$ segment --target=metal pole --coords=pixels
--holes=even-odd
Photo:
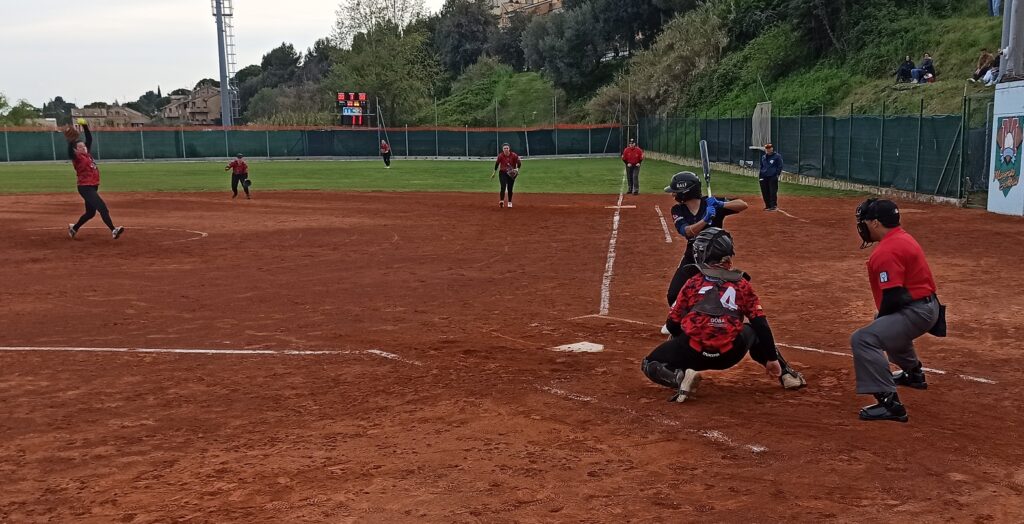
[[[225,126],[233,126],[230,88],[227,67],[227,56],[225,44],[225,36],[223,4],[223,0],[214,0],[214,14],[216,19],[216,23],[219,58],[219,67],[221,91],[221,124]]]
[[[559,153],[558,141],[557,116],[557,93],[553,93],[553,118],[555,155],[557,156]],[[627,135],[629,131],[628,124],[629,126],[628,108],[627,111]],[[627,108],[628,106],[628,99],[627,101]]]
[[[964,185],[963,180],[966,166],[968,151],[967,147],[969,138],[969,123],[968,119],[971,111],[971,100],[964,96],[964,100],[961,123],[962,131],[960,145],[960,153],[959,176],[956,196],[958,199],[963,197],[963,189]],[[1024,13],[1018,12],[1018,14],[1024,15]],[[1024,1],[1017,0],[1022,4]]]
[[[592,128],[588,127],[588,155],[592,155]]]
[[[825,173],[825,167],[824,163],[825,157],[825,153],[824,149],[825,145],[825,122],[824,107],[822,104],[820,112],[821,125],[820,146],[821,148],[820,155],[819,174],[820,178],[826,178]]]
[[[142,158],[143,162],[146,158],[145,155],[144,134],[142,130],[140,130],[139,133],[140,139],[140,143]]]
[[[437,105],[436,96],[434,99],[435,121],[435,158],[439,157],[438,132],[438,128],[437,130],[439,120],[438,119]]]
[[[6,161],[9,162],[11,161],[9,147],[8,136],[8,132],[5,128],[4,132],[5,150],[6,157]]]
[[[271,157],[270,147],[269,140],[269,130],[265,130],[266,146],[266,150],[268,161]]]
[[[797,162],[797,173],[798,175],[802,174],[801,162],[802,158],[802,115],[798,115],[798,127],[797,144],[798,146],[796,164]]]
[[[468,125],[469,124],[465,125],[465,138],[466,156],[468,159],[469,155],[469,150],[468,129]]]
[[[921,143],[923,110],[924,103],[923,96],[920,101],[918,122],[917,131],[916,152],[915,161],[914,192],[918,192],[920,169]]]
[[[225,149],[225,155],[226,159],[231,157],[229,144],[228,133],[227,129],[225,127],[224,131]]]
[[[51,139],[51,146],[52,150],[53,160],[56,161],[56,156],[55,143],[54,134],[52,131],[50,134],[49,132]]]
[[[852,102],[850,105],[849,120],[848,147],[847,176],[847,181],[852,180],[852,160],[853,152],[852,148],[853,128],[853,111],[854,107]]]
[[[408,128],[408,124],[405,124],[405,157],[408,158],[409,154],[409,147]]]
[[[1003,0],[1002,4],[1003,10],[1002,16],[1003,20],[1002,28],[1000,49],[1006,49],[1009,45],[1011,26],[1012,10],[1011,8],[1012,0]],[[1006,59],[1008,57],[1002,57],[1001,61]]]
[[[187,153],[184,138],[183,128],[179,128],[180,137],[181,139],[182,149],[183,159],[187,159]]]
[[[733,111],[734,110],[730,109],[729,118],[729,130],[730,136],[729,149],[729,153],[728,162],[731,164],[733,160],[732,154],[734,145],[733,142]]]
[[[496,152],[499,153],[502,151],[501,148],[500,138],[498,128],[498,101],[499,100],[495,99],[495,128],[496,148]]]
[[[884,141],[885,119],[886,103],[883,99],[882,105],[882,109],[880,123],[880,129],[879,136],[880,140],[878,170],[877,187],[881,189],[882,179],[882,169],[884,149]]]

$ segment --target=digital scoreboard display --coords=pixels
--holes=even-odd
[[[369,104],[367,93],[363,92],[339,92],[337,95],[337,103],[341,120],[341,125],[362,126],[369,123],[366,117]]]

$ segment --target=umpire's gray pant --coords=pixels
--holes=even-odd
[[[939,311],[939,301],[933,296],[930,300],[924,299],[913,302],[896,313],[877,318],[870,324],[855,331],[851,337],[851,344],[856,376],[856,390],[858,394],[888,393],[896,390],[889,365],[890,361],[905,370],[913,369],[920,364],[912,341],[929,331],[938,319]]]
[[[626,166],[627,183],[629,191],[639,191],[639,179],[640,165],[635,163],[632,168]]]

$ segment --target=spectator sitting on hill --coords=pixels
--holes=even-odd
[[[1003,53],[1004,55],[1004,50],[999,50],[993,59],[990,68],[985,73],[981,80],[987,86],[994,86],[999,78],[1000,64]]]
[[[921,64],[919,68],[912,69],[911,73],[912,79],[912,83],[916,84],[926,82],[933,82],[936,75],[933,63],[933,59],[929,53],[924,53]]]
[[[986,74],[992,67],[994,59],[993,55],[985,48],[982,48],[977,64],[976,69],[969,81],[976,82],[986,75]]]
[[[895,72],[897,83],[906,83],[911,81],[911,71],[916,67],[910,56],[906,56],[904,61]]]

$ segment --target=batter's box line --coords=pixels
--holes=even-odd
[[[396,354],[377,349],[361,350],[294,350],[272,349],[211,349],[189,348],[139,348],[135,347],[121,348],[77,347],[48,346],[9,346],[0,348],[0,352],[73,352],[118,353],[179,354],[220,355],[265,356],[281,355],[285,356],[338,355],[354,355],[365,354],[418,366],[423,366],[420,362],[402,357]]]
[[[954,375],[964,380],[978,383],[994,385],[999,382],[988,378],[955,373],[939,369],[923,367],[922,370],[939,375]],[[852,358],[852,354],[826,350],[812,347],[777,342],[776,345],[797,350],[822,354]],[[568,318],[568,320],[580,320],[594,318],[616,321],[635,324],[656,327],[661,327],[652,323],[598,314],[592,314]]]
[[[550,386],[535,386],[539,389],[553,395],[571,400],[587,403],[625,413],[630,416],[647,420],[651,420],[660,424],[689,433],[694,434],[717,444],[723,444],[735,448],[742,448],[754,454],[760,454],[768,451],[768,447],[757,444],[739,444],[722,432],[717,430],[686,428],[678,421],[662,417],[653,417],[642,415],[632,408],[601,402],[595,398],[570,392]]]

